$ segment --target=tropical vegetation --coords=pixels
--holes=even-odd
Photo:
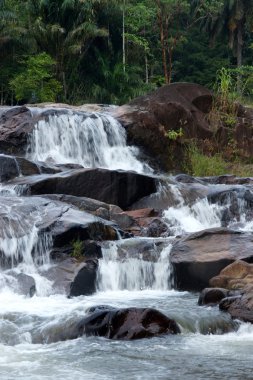
[[[216,73],[224,67],[233,78],[235,91],[242,96],[252,97],[253,71],[253,0],[17,0],[0,0],[0,105],[53,101],[66,102],[73,104],[79,104],[87,102],[122,103],[164,84],[179,81],[195,82],[212,88],[216,81]]]

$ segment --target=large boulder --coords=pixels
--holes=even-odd
[[[0,197],[1,210],[0,217],[0,238],[2,241],[0,252],[1,265],[6,266],[13,265],[20,261],[24,260],[23,253],[24,247],[34,255],[37,255],[37,262],[43,262],[41,255],[46,255],[46,249],[63,248],[80,241],[93,240],[97,241],[118,239],[118,230],[113,223],[79,210],[71,206],[58,201],[54,201],[43,198],[35,197]]]
[[[118,309],[108,306],[96,306],[90,308],[86,317],[74,317],[67,319],[57,320],[57,324],[53,323],[47,324],[38,330],[33,332],[32,339],[33,343],[50,343],[78,338],[84,335],[89,336],[100,336],[108,339],[121,340],[130,340],[148,338],[168,334],[176,334],[180,333],[180,329],[176,322],[160,312],[154,309],[148,308],[134,308]]]
[[[219,274],[210,280],[210,286],[214,287],[213,291],[216,291],[216,287],[222,286],[226,289],[227,293],[221,300],[219,304],[221,310],[226,311],[234,318],[253,323],[253,264],[250,264],[244,261],[238,260],[224,268]]]
[[[32,130],[34,126],[34,122],[32,113],[28,108],[24,107],[13,107],[8,109],[0,115],[0,151],[8,154],[25,153],[28,135]]]
[[[79,197],[89,197],[107,203],[113,204],[125,209],[138,200],[156,191],[156,182],[155,178],[133,172],[117,171],[112,171],[104,169],[79,169],[53,175],[47,175],[23,178],[14,181],[13,184],[24,186],[27,192],[32,195],[49,194],[64,194],[73,195]]]
[[[178,240],[173,246],[171,252],[171,262],[173,266],[176,286],[178,289],[189,290],[201,290],[209,286],[209,280],[213,277],[219,274],[222,269],[236,260],[241,259],[245,260],[249,262],[253,261],[252,246],[253,238],[251,234],[241,233],[237,231],[233,231],[222,228],[215,228],[195,233]],[[219,287],[225,287],[220,284]]]
[[[212,95],[209,90],[199,85],[188,83],[174,83],[176,84],[167,85],[160,88],[152,93],[135,99],[128,104],[115,109],[114,116],[126,127],[130,143],[144,147],[147,152],[166,170],[171,169],[172,161],[170,157],[173,150],[173,156],[178,158],[174,162],[174,166],[180,166],[180,156],[182,158],[184,149],[179,142],[170,140],[166,135],[169,131],[173,130],[177,132],[181,129],[183,132],[183,138],[192,138],[205,139],[213,137],[207,121],[206,115],[210,110],[212,106]]]
[[[180,333],[180,329],[176,322],[155,309],[132,308],[122,309],[113,309],[105,310],[107,309],[92,308],[90,314],[79,323],[78,330],[80,335],[86,334],[87,336],[92,335],[105,337],[109,339],[125,340],[129,340],[147,338],[157,336],[164,334],[176,334]]]
[[[243,289],[248,285],[253,285],[253,265],[241,260],[238,260],[224,268],[217,276],[211,278],[209,282],[211,286],[216,288],[221,286],[225,288],[230,290]]]

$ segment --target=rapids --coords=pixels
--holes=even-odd
[[[173,270],[170,264],[170,251],[176,236],[224,225],[224,216],[230,210],[231,200],[228,196],[222,203],[215,200],[215,193],[221,189],[233,194],[240,212],[227,221],[227,227],[244,231],[253,231],[253,222],[250,203],[241,196],[247,191],[252,194],[252,185],[215,185],[201,180],[193,185],[180,183],[173,177],[158,176],[161,182],[156,194],[142,201],[142,205],[163,209],[163,219],[170,231],[170,237],[148,238],[134,238],[102,243],[102,257],[99,261],[97,280],[97,291],[94,295],[71,298],[55,291],[51,280],[47,278],[47,271],[55,265],[50,259],[50,250],[52,246],[52,238],[49,232],[38,233],[38,227],[49,212],[47,206],[42,213],[40,202],[29,205],[29,210],[25,212],[23,208],[25,200],[19,187],[6,183],[1,183],[0,236],[1,267],[0,276],[0,346],[1,350],[0,365],[0,380],[31,379],[35,380],[128,379],[176,379],[180,380],[207,379],[252,379],[252,359],[253,329],[252,325],[231,320],[228,314],[223,313],[216,307],[197,307],[198,294],[174,290]],[[39,122],[31,135],[26,156],[35,161],[56,164],[80,164],[84,167],[100,167],[112,169],[133,170],[140,173],[153,173],[149,166],[141,162],[138,148],[127,146],[125,131],[117,121],[107,114],[76,114],[70,111],[63,115],[53,115]],[[118,307],[153,307],[175,319],[181,328],[183,334],[136,341],[111,341],[96,337],[84,337],[74,340],[60,341],[59,336],[82,318],[89,307],[102,304]],[[36,292],[32,298],[20,292],[19,275],[28,275],[30,281],[34,281]],[[143,244],[147,247],[144,255],[140,248]]]

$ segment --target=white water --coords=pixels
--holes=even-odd
[[[1,351],[0,364],[0,380],[44,380],[101,379],[105,380],[122,379],[149,380],[157,379],[194,380],[219,379],[252,380],[252,360],[253,326],[243,323],[238,331],[223,335],[204,335],[211,325],[222,331],[223,324],[229,323],[227,314],[222,314],[215,308],[201,308],[197,306],[197,295],[170,290],[173,285],[171,269],[169,263],[170,243],[156,256],[153,263],[131,256],[120,257],[118,250],[121,242],[111,243],[108,248],[103,250],[104,259],[100,261],[98,284],[99,291],[94,296],[69,299],[62,295],[53,294],[52,284],[41,273],[41,269],[50,264],[48,253],[51,245],[50,236],[38,236],[36,225],[40,215],[15,215],[12,221],[5,215],[0,224],[5,227],[1,233],[0,250],[5,258],[10,260],[12,269],[0,272],[0,347]],[[86,121],[79,116],[67,115],[60,117],[51,117],[47,123],[40,122],[31,138],[30,153],[33,159],[58,163],[80,163],[84,166],[98,166],[111,168],[124,168],[141,172],[145,171],[145,166],[136,159],[138,151],[126,146],[124,131],[117,126],[113,129],[102,120],[88,117]],[[76,323],[85,315],[87,307],[103,304],[119,307],[155,307],[175,319],[181,326],[182,334],[177,336],[167,336],[135,342],[114,342],[94,337],[47,344],[50,337],[67,330],[72,323]],[[174,235],[220,226],[223,207],[209,204],[206,198],[188,204],[182,197],[179,186],[173,186],[172,191],[176,205],[167,209],[164,216]],[[29,274],[35,279],[37,292],[33,299],[17,293],[18,282],[10,271]],[[247,223],[241,228],[251,228],[242,205],[242,215],[239,221]],[[16,194],[17,189],[9,186],[2,190],[11,195]],[[9,212],[11,217],[11,206]]]
[[[186,204],[184,199],[181,194],[180,190],[176,185],[171,185],[171,191],[175,199],[176,206],[170,207],[164,211],[164,217],[165,221],[169,226],[174,235],[180,235],[184,233],[191,233],[200,231],[205,229],[217,227],[221,227],[221,218],[224,207],[216,204],[210,204],[206,198],[200,199],[191,205]]]
[[[33,277],[36,285],[36,293],[39,295],[46,295],[52,292],[49,281],[39,274],[39,272],[50,265],[50,259],[49,255],[52,245],[52,241],[50,233],[38,233],[38,229],[35,225],[42,219],[39,213],[36,209],[27,216],[23,211],[18,212],[18,206],[22,207],[22,200],[13,197],[13,201],[3,197],[1,201],[5,201],[6,205],[1,207],[0,216],[0,223],[1,227],[0,236],[0,249],[1,267],[9,268],[0,271],[0,289],[4,288],[9,288],[13,290],[19,290],[19,284],[16,275],[23,274]],[[12,207],[16,201],[15,208]]]
[[[97,167],[112,169],[132,170],[140,173],[147,172],[152,172],[148,166],[138,160],[139,151],[137,147],[131,147],[126,145],[126,133],[124,128],[112,117],[108,115],[95,113],[82,115],[69,112],[68,114],[48,116],[48,120],[40,120],[34,129],[30,138],[27,156],[34,161],[38,161],[62,164],[72,163],[81,165],[88,168]]]
[[[127,290],[132,291],[148,289],[159,290],[167,290],[172,288],[172,276],[169,258],[172,245],[170,244],[165,248],[164,248],[155,262],[142,260],[136,257],[127,256],[122,260],[119,255],[118,249],[121,243],[111,242],[109,248],[103,249],[103,259],[101,259],[99,263],[98,278],[97,282],[99,291],[114,291]]]

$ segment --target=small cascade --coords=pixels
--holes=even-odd
[[[108,248],[103,248],[103,259],[100,260],[97,281],[98,290],[103,291],[114,291],[127,290],[131,291],[148,289],[157,290],[166,290],[171,289],[173,281],[172,278],[172,273],[169,258],[171,248],[170,244],[161,251],[159,258],[156,257],[156,261],[147,261],[140,258],[126,257],[122,260],[120,257],[118,250],[120,243],[111,242]]]
[[[13,211],[11,206],[7,202],[7,206],[2,208],[0,215],[0,223],[1,227],[0,236],[0,261],[2,269],[0,273],[0,287],[2,288],[6,286],[15,289],[18,285],[15,277],[21,274],[33,277],[36,285],[36,292],[40,295],[47,295],[50,291],[48,281],[39,274],[38,269],[42,270],[44,266],[47,267],[50,263],[49,253],[52,246],[52,239],[50,233],[45,232],[39,233],[36,223],[40,220],[40,216],[36,212],[29,217],[21,212],[19,213]],[[9,211],[11,215],[7,215]]]
[[[170,207],[164,211],[164,218],[166,223],[168,224],[173,235],[181,235],[182,233],[186,233],[197,232],[205,229],[217,227],[221,227],[221,219],[224,208],[223,206],[209,203],[206,197],[202,199],[198,199],[192,204],[187,204],[184,199],[178,187],[172,184],[170,187],[175,200],[175,206]]]
[[[51,162],[59,164],[74,163],[90,168],[95,167],[107,168],[113,170],[117,169],[128,170],[133,170],[140,173],[147,172],[151,173],[151,169],[145,164],[140,162],[137,158],[139,152],[138,148],[127,146],[126,141],[126,132],[119,122],[109,115],[95,113],[91,114],[82,114],[69,112],[65,114],[48,116],[47,120],[40,120],[31,134],[27,152],[27,156],[31,159],[35,161]]]

